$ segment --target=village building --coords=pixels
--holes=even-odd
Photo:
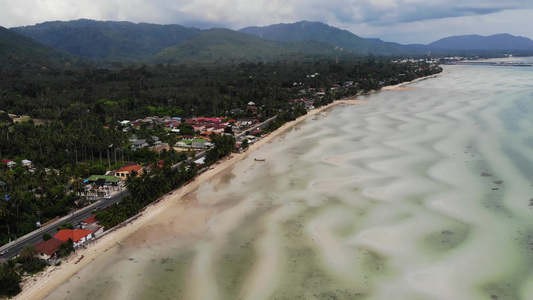
[[[137,164],[128,164],[119,169],[115,171],[115,177],[117,177],[121,179],[122,180],[126,180],[128,176],[132,176],[134,173],[138,176],[142,174],[143,172],[143,167]]]
[[[83,181],[85,182],[83,183],[93,183],[99,186],[107,186],[112,185],[116,186],[121,180],[121,179],[114,176],[100,175],[92,175]]]
[[[25,159],[21,161],[21,163],[22,165],[27,167],[29,168],[33,168],[33,164],[31,160]]]
[[[69,239],[72,239],[74,247],[78,247],[82,245],[95,237],[94,232],[89,230],[81,229],[63,229],[57,232],[54,236],[54,238],[59,240],[61,241],[68,242]]]
[[[80,223],[82,227],[88,225],[94,225],[99,221],[96,219],[96,215],[93,214],[80,222]]]
[[[42,241],[36,244],[35,245],[35,249],[36,249],[38,253],[37,258],[44,260],[48,260],[52,258],[58,257],[59,247],[62,244],[66,242],[55,238],[53,238],[46,241]]]
[[[136,140],[131,140],[132,144],[131,143],[131,148],[132,150],[136,150],[150,146],[149,145],[149,143],[145,140],[147,139],[134,139]]]

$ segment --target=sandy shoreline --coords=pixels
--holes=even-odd
[[[406,90],[415,89],[412,87],[406,87],[406,85],[425,80],[429,78],[433,78],[437,76],[439,74],[433,74],[435,75],[431,75],[423,77],[422,77],[415,79],[412,81],[407,81],[396,85],[386,86],[381,89],[381,91],[400,90]]]
[[[369,100],[368,105],[352,106],[346,101],[312,114],[299,123],[290,124],[234,164],[216,174],[187,194],[172,201],[128,236],[123,238],[56,288],[45,299],[247,299],[251,300],[340,298],[465,300],[508,299],[533,299],[533,278],[529,266],[532,240],[527,229],[532,211],[523,195],[533,195],[533,188],[527,184],[527,172],[519,167],[533,162],[527,158],[517,160],[513,150],[526,154],[532,149],[521,143],[533,127],[526,115],[514,122],[523,107],[523,96],[533,75],[493,68],[461,68],[432,80],[404,86],[415,90],[374,92],[357,98]],[[510,123],[517,126],[512,130],[501,126]],[[265,157],[265,162],[254,161]]]
[[[23,291],[13,299],[41,299],[50,293],[103,253],[117,245],[117,243],[130,235],[142,227],[160,213],[177,202],[183,197],[211,178],[249,155],[255,150],[269,142],[274,138],[297,124],[310,117],[322,112],[327,109],[339,104],[348,105],[361,104],[367,102],[362,100],[356,100],[355,97],[336,101],[328,105],[313,110],[302,116],[294,121],[286,123],[276,130],[250,146],[246,152],[242,153],[236,153],[212,166],[209,170],[199,175],[195,180],[171,193],[166,194],[161,200],[147,207],[139,218],[136,219],[132,224],[128,224],[109,233],[103,236],[93,243],[88,245],[86,249],[79,249],[70,257],[62,262],[60,266],[50,266],[44,271],[35,276],[25,278],[22,285]]]

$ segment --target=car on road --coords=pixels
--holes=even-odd
[[[103,198],[110,199],[111,197],[111,195],[107,194],[103,196],[105,197]]]
[[[3,255],[7,254],[9,251],[9,249],[5,249],[1,251],[0,252],[0,256]]]

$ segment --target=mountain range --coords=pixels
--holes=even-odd
[[[16,54],[26,53],[27,60],[46,57],[63,57],[67,54],[99,61],[143,62],[147,63],[162,62],[185,63],[189,62],[266,61],[284,58],[298,58],[302,57],[356,55],[422,56],[428,51],[447,54],[488,52],[511,53],[518,51],[524,54],[533,54],[533,43],[531,39],[504,34],[488,36],[471,35],[448,37],[426,45],[403,45],[372,38],[363,38],[348,31],[333,27],[323,23],[303,21],[289,24],[279,24],[262,27],[247,27],[236,31],[228,29],[218,28],[203,30],[176,25],[158,25],[154,24],[108,21],[97,21],[83,19],[72,21],[61,21],[47,22],[31,26],[17,27],[9,29],[0,28],[0,55],[3,61]]]
[[[0,69],[6,70],[10,69],[17,68],[23,65],[32,68],[52,62],[59,62],[65,59],[68,59],[70,55],[66,53],[45,45],[37,41],[8,29],[0,27]]]

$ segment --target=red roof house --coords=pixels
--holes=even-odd
[[[42,241],[36,244],[35,243],[35,248],[39,253],[39,258],[47,260],[48,259],[56,255],[56,254],[59,250],[59,245],[66,242],[61,240],[54,238],[51,239],[46,241]]]
[[[93,224],[99,221],[97,220],[96,219],[96,215],[91,215],[91,216],[81,221],[83,223],[89,224]]]
[[[143,167],[137,164],[130,164],[124,166],[118,170],[115,171],[115,176],[120,178],[125,181],[127,177],[132,175],[135,171],[137,175],[141,175],[143,172]]]
[[[54,235],[54,239],[55,238],[62,241],[67,242],[69,238],[72,239],[73,243],[74,243],[74,247],[76,247],[80,245],[93,238],[93,231],[81,229],[63,229]]]

